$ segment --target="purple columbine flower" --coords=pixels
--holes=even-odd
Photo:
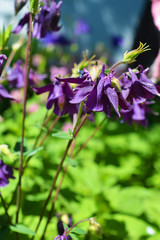
[[[7,75],[7,79],[9,82],[11,87],[21,88],[24,87],[24,70],[22,66],[22,61],[20,60],[18,60],[12,70],[10,74]],[[32,70],[30,70],[29,77],[29,82],[30,86],[32,86],[38,82],[39,81],[43,80],[48,76],[45,74],[39,74],[37,73]]]
[[[62,240],[68,240],[67,236],[64,234],[63,235],[59,235],[54,238],[54,240],[59,240],[57,239]]]
[[[105,70],[105,66],[103,66],[102,69],[100,76],[94,81],[92,81],[91,77],[88,71],[84,69],[83,72],[80,72],[80,77],[74,78],[58,78],[57,76],[57,80],[65,82],[75,83],[79,85],[76,87],[74,92],[75,94],[70,103],[75,104],[79,103],[85,100],[87,109],[91,111],[104,111],[108,117],[110,117],[111,109],[112,106],[119,117],[120,115],[119,110],[119,106],[120,106],[124,109],[128,109],[127,104],[122,95],[116,88],[116,87],[113,88],[111,84],[111,79],[114,77],[115,73],[113,73],[113,72],[106,76],[104,72]]]
[[[3,98],[7,98],[13,100],[15,99],[8,93],[8,92],[4,87],[4,85],[3,87],[0,83],[0,100],[3,96]]]
[[[0,187],[4,187],[8,185],[9,183],[9,178],[10,178],[14,179],[15,177],[13,175],[13,171],[11,167],[6,165],[6,163],[5,165],[1,159],[0,161]]]
[[[142,103],[146,101],[147,100],[153,99],[155,96],[155,95],[159,96],[159,94],[158,87],[149,79],[147,77],[145,73],[149,70],[147,69],[143,70],[142,66],[140,66],[140,71],[138,74],[140,74],[140,77],[138,78],[137,73],[133,72],[132,69],[129,68],[130,78],[128,78],[126,74],[123,74],[123,87],[122,94],[124,98],[131,102],[132,102],[133,97],[137,103]]]
[[[146,114],[147,112],[150,113],[155,114],[149,107],[148,109],[148,105],[154,103],[150,101],[150,102],[147,101],[143,103],[137,103],[133,98],[133,103],[130,107],[130,110],[121,110],[121,115],[122,113],[123,118],[122,122],[126,122],[125,121],[130,125],[134,122],[138,125],[143,125],[141,126],[147,127],[148,122],[146,118]]]
[[[68,83],[64,83],[62,84],[58,81],[57,80],[52,84],[50,84],[43,87],[38,88],[34,87],[33,89],[38,95],[47,92],[49,92],[48,98],[46,106],[47,109],[51,109],[53,106],[54,104],[54,113],[59,116],[60,116],[64,115],[68,113],[71,115],[72,115],[75,113],[77,113],[77,106],[69,102],[73,97],[73,93],[72,89]]]
[[[17,86],[16,87],[16,88],[20,88],[24,87],[24,76],[22,66],[21,67],[22,61],[20,60],[18,60],[12,70],[10,74],[7,75],[7,79],[9,82],[11,87]]]
[[[2,54],[0,54],[0,76],[2,72],[3,68],[4,62],[4,60],[8,60],[7,59],[6,55]]]
[[[58,25],[60,17],[60,7],[62,3],[62,1],[59,1],[57,4],[56,1],[52,0],[51,4],[49,6],[49,4],[46,0],[45,3],[41,8],[38,14],[35,16],[33,28],[33,37],[38,38],[36,39],[43,38],[48,34],[46,33],[53,31],[57,31],[62,27],[58,26]],[[30,13],[27,13],[20,21],[17,26],[13,33],[17,33],[16,34],[20,32],[25,24],[29,24],[29,19]]]

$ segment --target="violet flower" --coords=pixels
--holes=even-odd
[[[22,66],[22,61],[20,60],[18,60],[12,70],[10,74],[7,75],[7,79],[9,82],[11,87],[21,88],[24,87],[24,70]],[[32,70],[30,70],[29,77],[29,85],[32,86],[37,83],[37,82],[45,79],[47,75],[45,74],[39,74],[35,72]]]
[[[72,218],[70,214],[65,214],[61,215],[57,215],[58,219],[58,221],[57,226],[59,235],[56,237],[60,236],[59,237],[65,236],[65,230],[63,226],[63,222],[65,222],[69,228],[72,227]],[[66,239],[69,240],[72,238],[70,236],[66,236]],[[63,217],[65,220],[66,221],[63,221]]]
[[[71,43],[73,42],[66,37],[66,36],[57,34],[50,32],[52,33],[47,33],[45,37],[41,39],[42,43],[44,43],[46,45],[50,45],[54,44],[55,45],[59,45],[64,46],[73,44]]]
[[[76,23],[74,31],[75,35],[78,35],[76,36],[83,34],[89,33],[90,31],[90,27],[86,21],[82,20],[78,20]]]
[[[11,167],[6,165],[6,163],[5,165],[1,159],[0,161],[0,187],[4,187],[8,185],[9,183],[9,178],[10,178],[14,179],[15,177],[13,175],[13,171]]]
[[[116,47],[121,47],[123,45],[124,39],[120,36],[115,35],[111,37],[111,41],[113,46]]]
[[[11,86],[12,87],[16,86],[16,88],[20,88],[24,87],[24,77],[23,70],[21,66],[22,62],[21,60],[18,60],[12,70],[10,74],[7,75],[7,79],[9,82]]]
[[[63,240],[68,240],[67,236],[64,234],[63,235],[59,235],[54,238],[54,240],[58,240],[56,239]]]
[[[46,108],[50,110],[53,106],[54,104],[54,113],[59,116],[60,116],[64,115],[68,113],[71,115],[72,115],[75,113],[77,113],[77,107],[75,104],[71,104],[69,101],[73,98],[73,93],[72,89],[68,83],[65,83],[61,84],[60,82],[56,81],[52,84],[50,84],[43,87],[38,88],[34,87],[33,89],[36,93],[38,95],[47,92],[49,92],[48,99],[46,104]]]
[[[49,5],[45,0],[45,3],[41,8],[38,14],[37,13],[34,19],[33,32],[33,37],[38,38],[36,39],[43,38],[48,34],[46,33],[53,31],[57,31],[62,27],[58,26],[58,25],[60,17],[60,7],[62,3],[62,1],[59,1],[57,4],[56,1],[52,0],[51,4]],[[30,13],[27,13],[20,21],[17,26],[13,33],[17,34],[18,33],[21,31],[25,24],[29,24],[29,17]]]
[[[146,101],[145,103],[137,103],[137,101],[133,100],[133,103],[129,110],[121,110],[121,113],[123,117],[122,123],[126,121],[130,126],[134,121],[137,125],[141,125],[145,127],[147,126],[148,122],[146,118],[146,114],[147,112],[150,113],[155,114],[149,107],[148,109],[148,105],[153,103],[154,102],[150,102]]]
[[[2,72],[3,68],[4,62],[4,60],[8,60],[7,59],[6,55],[2,54],[0,54],[0,76]]]
[[[127,104],[125,100],[121,94],[116,88],[116,87],[113,88],[111,84],[111,80],[114,76],[115,75],[113,72],[106,76],[104,72],[105,68],[103,65],[102,70],[100,76],[94,81],[92,81],[91,77],[88,71],[84,69],[82,74],[80,71],[80,77],[74,78],[60,78],[56,77],[56,79],[60,81],[74,83],[78,84],[78,86],[76,87],[74,92],[75,94],[70,103],[75,104],[79,103],[85,100],[86,100],[86,106],[88,110],[93,111],[104,111],[108,117],[111,117],[111,107],[113,107],[118,116],[120,116],[119,109],[119,105],[124,109],[128,109]]]
[[[4,87],[4,85],[3,87],[0,83],[0,100],[3,96],[3,98],[7,98],[13,100],[15,99],[8,93],[8,92]]]
[[[122,92],[123,97],[131,102],[132,102],[133,97],[137,103],[142,103],[146,101],[147,100],[153,99],[156,95],[159,96],[159,94],[158,87],[149,79],[147,77],[145,73],[149,70],[148,69],[144,70],[143,69],[141,65],[140,68],[140,75],[139,79],[136,73],[134,73],[129,67],[130,78],[127,77],[126,74],[123,74],[123,82],[124,80],[123,86],[124,84]]]

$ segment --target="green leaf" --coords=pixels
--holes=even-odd
[[[5,46],[6,46],[10,37],[11,33],[11,25],[8,25],[8,26],[5,32],[4,38],[5,42],[4,41]]]
[[[38,152],[42,150],[44,147],[42,146],[38,148],[31,151],[27,151],[25,154],[25,157],[30,157],[34,155]]]
[[[11,33],[11,26],[10,23],[5,31],[5,29],[4,25],[1,33],[0,36],[0,49],[3,50],[6,46],[10,37]]]
[[[80,228],[76,227],[74,227],[71,231],[71,233],[74,233],[80,235],[85,235],[86,233],[86,231]]]
[[[75,160],[69,157],[66,158],[67,163],[73,167],[77,167],[78,166],[78,162]]]
[[[17,224],[15,225],[10,225],[10,229],[15,232],[17,232],[23,234],[34,236],[35,236],[35,232],[34,232],[30,229],[24,225],[22,224]]]
[[[78,240],[77,236],[75,234],[71,233],[68,235],[74,240]]]
[[[73,139],[73,136],[72,136],[70,131],[67,132],[69,133],[63,132],[59,131],[61,132],[53,133],[52,136],[66,140],[70,140]]]

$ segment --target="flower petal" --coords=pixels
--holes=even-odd
[[[110,102],[118,115],[119,116],[120,116],[119,109],[118,110],[119,103],[118,96],[114,89],[113,89],[109,87],[105,90],[105,93],[107,96]]]

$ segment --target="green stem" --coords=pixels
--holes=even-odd
[[[83,220],[82,220],[73,225],[68,231],[64,232],[65,235],[69,235],[69,234],[73,228],[77,226],[79,224],[83,222],[88,221],[90,222],[90,219],[85,219]]]
[[[109,69],[110,73],[113,69],[122,64],[124,64],[123,61],[120,61],[116,63]]]
[[[53,112],[51,112],[51,113],[48,117],[47,116],[48,112],[48,110],[47,110],[45,115],[43,121],[42,127],[45,127],[47,125],[51,118],[53,114]],[[33,149],[35,148],[41,135],[43,130],[41,129],[36,139],[34,144]],[[46,120],[46,116],[47,118]]]
[[[43,234],[41,238],[41,240],[44,240],[45,234],[49,223],[52,217],[53,211],[54,211],[55,203],[58,197],[61,187],[62,184],[68,167],[68,164],[66,164],[63,170],[62,176],[59,183],[58,187],[57,187],[55,195],[52,202],[52,206],[50,210],[46,224],[44,229]],[[81,123],[80,123],[75,132],[74,138],[75,137],[76,137],[81,128],[84,124],[86,120],[88,117],[87,113],[82,119]],[[71,146],[71,151],[69,155],[71,158],[74,149],[74,145],[73,148]],[[74,143],[73,141],[72,144]]]
[[[57,116],[55,120],[53,122],[49,128],[47,132],[43,137],[37,147],[40,147],[48,136],[51,131],[56,124],[60,118],[60,116]]]
[[[82,112],[83,106],[83,101],[80,105],[77,119],[73,132],[73,139],[71,139],[69,140],[65,150],[62,156],[60,163],[58,167],[54,178],[53,177],[53,181],[47,198],[44,204],[39,220],[35,230],[36,233],[38,230],[43,217],[50,199],[54,188],[58,177],[62,167],[64,161],[66,157],[70,147],[74,139],[75,134],[78,124],[79,123]]]
[[[0,191],[0,195],[1,201],[5,211],[5,215],[7,216],[9,224],[13,225],[12,224],[12,223],[9,215],[7,209],[7,207]]]
[[[79,153],[87,144],[94,136],[98,130],[99,130],[102,125],[106,120],[107,119],[106,116],[105,117],[101,122],[96,128],[93,132],[89,137],[81,146],[73,156],[72,158],[75,158]]]
[[[17,204],[16,219],[16,223],[18,223],[19,217],[20,206],[21,200],[21,183],[23,168],[23,153],[24,135],[25,126],[26,108],[27,97],[28,83],[29,73],[31,61],[31,56],[32,38],[32,17],[30,13],[29,22],[29,29],[27,46],[26,53],[25,65],[24,72],[24,92],[23,109],[22,126],[22,137],[20,151],[19,171],[19,176],[17,194]]]

